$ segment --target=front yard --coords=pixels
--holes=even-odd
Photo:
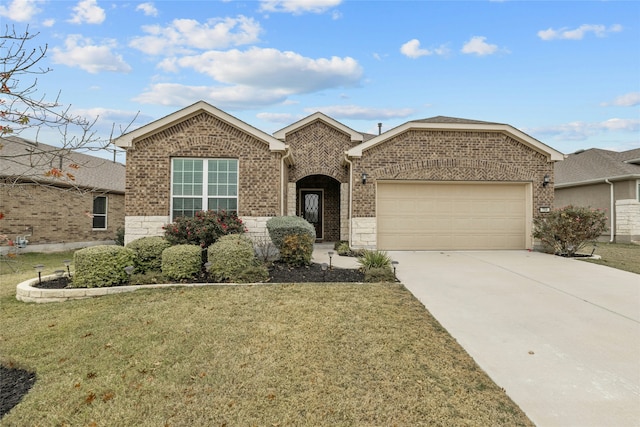
[[[594,254],[602,256],[600,260],[592,259],[582,259],[588,262],[590,262],[640,274],[640,245],[634,244],[621,244],[599,243]],[[588,246],[585,250],[590,248]]]
[[[3,426],[44,425],[136,425],[140,426],[227,425],[532,425],[528,419],[401,284],[299,284],[147,290],[92,299],[48,304],[26,304],[15,300],[16,274],[2,274],[0,288],[0,363],[36,371],[38,380],[22,402],[0,421]],[[67,256],[47,255],[45,275],[58,268]],[[35,276],[32,269],[27,270],[26,278]]]

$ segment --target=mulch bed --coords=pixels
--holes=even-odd
[[[17,405],[35,383],[36,377],[35,373],[16,368],[11,368],[0,365],[0,419],[16,405]]]

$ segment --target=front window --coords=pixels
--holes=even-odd
[[[208,159],[174,158],[172,162],[172,218],[186,216],[193,217],[196,211],[209,210],[217,211],[221,210],[237,213],[238,205],[238,159]]]
[[[92,229],[107,229],[107,196],[98,196],[93,198],[93,203],[92,222],[93,220]]]

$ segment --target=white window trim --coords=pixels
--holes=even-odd
[[[107,195],[100,195],[98,196],[93,196],[92,200],[92,230],[101,231],[106,230],[108,227],[108,215],[109,203],[109,199]],[[103,214],[96,214],[93,210],[94,210],[93,203],[94,203],[96,198],[100,197],[105,199],[105,213]],[[97,228],[93,227],[93,218],[97,216],[102,217],[102,215],[105,219],[105,223],[104,228]]]
[[[240,163],[238,159],[230,157],[229,158],[219,157],[171,157],[170,174],[170,221],[173,222],[174,220],[173,214],[174,210],[174,197],[182,197],[180,196],[174,196],[173,192],[174,184],[174,160],[178,159],[191,160],[201,160],[203,163],[203,171],[202,169],[203,180],[202,185],[203,189],[203,193],[201,197],[202,201],[202,209],[206,211],[208,207],[208,198],[231,198],[228,196],[213,196],[209,197],[208,192],[208,160],[235,160],[237,163],[237,178],[236,183],[237,193],[235,197],[237,207],[236,212],[239,212],[239,194],[240,190],[239,186],[240,170]],[[196,198],[199,196],[186,196],[183,198]]]

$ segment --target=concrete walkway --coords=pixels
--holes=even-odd
[[[523,251],[488,251],[484,252],[390,252],[391,257],[399,262],[397,276],[489,375],[525,412],[537,426],[615,426],[640,426],[640,275],[574,260],[540,253]]]

